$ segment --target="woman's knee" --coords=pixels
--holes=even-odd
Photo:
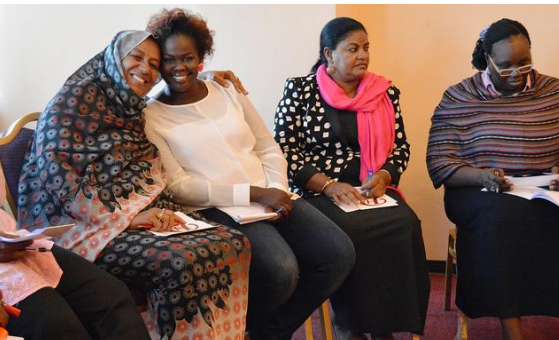
[[[99,305],[106,305],[104,306],[113,305],[117,305],[123,303],[128,303],[133,300],[129,289],[127,285],[119,279],[108,273],[102,273],[105,275],[99,275],[95,277],[94,282],[92,282],[92,287],[95,287],[96,291],[104,293],[102,294],[98,294],[98,299]]]
[[[259,282],[258,286],[264,286],[267,291],[273,295],[290,297],[298,284],[299,276],[299,266],[295,256],[270,256],[266,262],[266,259],[258,265],[251,265],[250,272],[250,278],[255,281]]]
[[[20,317],[11,319],[8,325],[8,331],[12,334],[22,336],[27,339],[66,339],[87,340],[91,338],[76,314],[64,299],[51,287],[41,289],[20,302],[19,306],[22,310],[22,314]]]
[[[323,253],[325,257],[323,260],[323,266],[325,271],[331,272],[335,275],[340,275],[344,273],[349,273],[353,267],[356,259],[356,255],[354,245],[349,236],[340,230],[340,234],[333,238],[328,243],[324,242],[324,249]]]

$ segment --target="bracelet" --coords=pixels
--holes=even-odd
[[[329,186],[329,185],[334,183],[337,182],[338,179],[336,178],[333,179],[331,178],[327,180],[320,191],[320,193],[323,193],[327,186]]]
[[[388,175],[389,179],[388,183],[386,184],[390,184],[392,181],[392,177],[390,173],[386,169],[382,169],[378,171],[380,172],[384,172]]]

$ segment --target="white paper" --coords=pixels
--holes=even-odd
[[[148,229],[151,233],[157,236],[167,237],[172,235],[193,232],[214,228],[216,228],[216,226],[210,224],[203,221],[194,219],[188,216],[181,212],[173,212],[185,222],[187,223],[184,225],[175,226],[173,231],[168,231],[160,232],[152,231]]]
[[[397,201],[391,197],[386,194],[382,196],[375,199],[371,198],[367,198],[363,203],[357,204],[337,204],[340,208],[346,212],[352,212],[360,210],[367,210],[372,209],[385,208],[394,206],[398,206]]]
[[[0,231],[0,241],[10,243],[14,243],[41,238],[48,237],[57,237],[63,234],[68,231],[76,225],[72,223],[73,224],[69,224],[36,229],[30,232],[26,230],[19,230],[14,232]]]
[[[521,177],[517,177],[505,176],[514,186],[531,187],[549,186],[550,182],[554,179],[559,179],[559,174],[546,174],[548,175],[531,176]]]
[[[218,207],[218,209],[229,215],[232,218],[239,224],[245,224],[254,222],[262,220],[266,220],[277,216],[277,212],[267,212],[264,206],[258,203],[253,202],[248,206],[240,206],[222,207]]]
[[[267,220],[277,216],[278,212],[267,212],[265,206],[255,202],[251,202],[249,206],[238,206],[218,207],[216,208],[220,210],[228,215],[241,225],[263,220]],[[289,193],[291,201],[295,201],[301,197],[297,194],[293,193]]]
[[[546,190],[538,187],[515,187],[511,190],[504,193],[524,198],[530,200],[538,198],[547,200],[559,206],[559,192],[555,191]]]

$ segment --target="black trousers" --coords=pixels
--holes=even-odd
[[[7,329],[11,335],[23,337],[27,340],[88,340],[92,339],[113,340],[149,340],[150,338],[142,319],[130,295],[128,288],[120,281],[88,261],[71,252],[55,246],[53,253],[59,265],[64,272],[56,289],[50,288],[43,288],[16,304],[23,311],[19,317],[10,317]]]

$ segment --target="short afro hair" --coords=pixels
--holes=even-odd
[[[203,60],[212,55],[214,51],[213,46],[213,38],[214,32],[208,29],[206,22],[200,15],[194,14],[187,10],[180,8],[174,8],[170,10],[164,9],[159,13],[151,17],[147,26],[147,31],[152,34],[162,49],[167,39],[176,34],[181,34],[189,37],[193,39],[195,43],[199,58]]]

